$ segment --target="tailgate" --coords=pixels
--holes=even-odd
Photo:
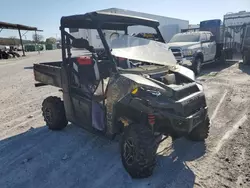
[[[51,85],[56,87],[60,87],[60,89],[62,85],[61,82],[61,71],[60,62],[51,62],[47,63],[44,63],[34,64],[33,68],[34,74],[34,76],[35,80],[44,84]]]

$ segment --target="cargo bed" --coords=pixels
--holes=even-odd
[[[34,77],[36,81],[41,82],[36,86],[43,85],[51,85],[57,87],[62,87],[61,80],[61,67],[62,61],[59,61],[55,62],[50,62],[34,64],[33,69],[34,73]]]

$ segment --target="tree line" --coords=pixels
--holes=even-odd
[[[44,36],[39,34],[33,34],[32,36],[32,40],[23,40],[23,44],[37,43],[42,44],[55,44],[57,41],[57,39],[53,37],[46,38],[45,42],[44,40]],[[10,46],[14,45],[12,46],[20,45],[20,39],[14,36],[10,36],[12,37],[6,38],[0,37],[0,45],[6,45]]]

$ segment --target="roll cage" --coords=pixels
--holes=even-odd
[[[155,20],[139,17],[132,16],[113,13],[99,12],[91,12],[86,14],[78,15],[66,16],[62,17],[60,22],[61,24],[60,28],[61,32],[62,51],[62,55],[63,65],[68,64],[68,60],[71,56],[71,41],[76,39],[64,29],[74,28],[83,29],[93,29],[97,30],[99,36],[103,44],[106,53],[108,58],[113,64],[117,71],[116,65],[116,61],[113,57],[110,50],[109,46],[104,35],[103,30],[109,30],[124,31],[125,34],[128,34],[128,27],[131,26],[137,26],[137,25],[149,27],[154,28],[159,38],[159,42],[165,42],[162,36],[158,27],[159,26],[159,22]]]

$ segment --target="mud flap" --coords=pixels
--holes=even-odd
[[[105,129],[105,125],[104,116],[105,115],[104,110],[102,106],[103,105],[98,102],[94,101],[92,101],[92,126],[96,129],[102,131]]]

